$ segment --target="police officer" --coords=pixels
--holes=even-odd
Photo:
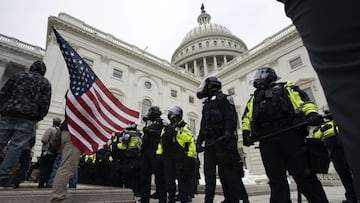
[[[339,175],[340,178],[345,189],[345,194],[346,200],[342,201],[345,203],[356,203],[357,200],[354,188],[353,180],[347,159],[346,159],[343,146],[341,142],[338,127],[334,122],[330,116],[325,119],[325,123],[319,126],[314,129],[313,134],[314,138],[320,139],[323,141],[329,152],[330,158],[333,163],[335,169]],[[325,104],[322,109],[325,115],[329,115],[330,111],[328,106],[329,105]]]
[[[240,199],[244,202],[248,202],[248,196],[242,180],[244,174],[242,161],[237,148],[237,120],[238,118],[232,97],[225,94],[221,91],[222,84],[218,77],[208,77],[201,83],[196,96],[200,99],[206,98],[202,112],[202,117],[199,135],[197,142],[197,146],[198,152],[205,150],[204,155],[204,171],[206,187],[205,188],[205,203],[213,203],[214,195],[216,184],[216,166],[218,166],[218,170],[224,193],[225,198],[225,202],[234,202],[238,203]],[[201,146],[205,140],[205,147]]]
[[[168,197],[169,203],[175,203],[176,184],[175,181],[177,179],[179,184],[178,185],[180,193],[180,199],[181,203],[185,203],[189,201],[190,187],[190,178],[187,169],[188,169],[187,164],[189,163],[189,159],[193,159],[195,164],[196,150],[194,140],[192,133],[187,124],[183,119],[183,113],[182,109],[178,106],[173,106],[168,109],[168,118],[170,122],[170,125],[165,125],[161,133],[161,137],[156,154],[162,156],[164,164],[165,186]]]
[[[144,134],[142,140],[142,155],[141,159],[142,163],[142,189],[140,203],[149,203],[151,187],[151,178],[153,173],[155,175],[156,193],[158,195],[160,203],[165,203],[166,201],[165,185],[163,171],[163,164],[161,159],[156,159],[156,152],[160,139],[160,135],[164,125],[163,121],[160,116],[161,116],[161,112],[159,106],[153,106],[149,108],[147,114],[142,118],[146,122],[146,126],[142,129]],[[150,122],[150,124],[147,123]]]
[[[279,78],[274,70],[269,67],[258,68],[253,77],[253,84],[256,89],[248,102],[242,118],[243,140],[245,146],[251,146],[254,138],[260,139],[269,133],[273,133],[282,129],[289,128],[289,130],[269,138],[260,140],[259,146],[262,159],[269,182],[271,193],[270,202],[283,203],[291,202],[286,170],[292,175],[300,190],[310,203],[324,203],[328,202],[327,198],[321,184],[316,175],[310,170],[306,149],[305,137],[308,135],[307,126],[290,129],[295,123],[307,121],[309,125],[315,126],[320,124],[323,120],[321,116],[317,113],[317,108],[310,100],[307,94],[298,87],[289,82],[281,83],[276,82]]]
[[[123,150],[124,155],[124,159],[121,163],[122,171],[125,187],[133,190],[135,196],[140,196],[140,172],[141,162],[140,160],[141,156],[141,152],[142,142],[141,133],[137,130],[137,126],[134,122],[126,128],[123,132],[121,138],[121,142],[117,146],[118,149]]]

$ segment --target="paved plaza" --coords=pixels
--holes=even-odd
[[[138,197],[133,198],[131,190],[118,188],[79,184],[77,189],[69,189],[69,196],[75,201],[69,201],[76,203],[133,203],[140,198]],[[38,189],[36,183],[22,183],[18,189],[6,190],[0,190],[0,203],[32,203],[36,202],[43,203],[41,202],[48,203],[51,197],[51,189]],[[249,195],[249,199],[251,203],[269,203],[269,187],[265,184],[260,184],[256,185],[245,185]],[[345,199],[344,194],[344,189],[342,185],[337,183],[335,184],[324,186],[324,188],[330,203],[340,203]],[[204,203],[203,184],[199,188],[200,194],[196,194],[192,201],[194,203]],[[218,185],[213,203],[220,203],[224,198],[221,191],[221,187]],[[293,203],[298,203],[296,186],[291,183],[291,197]],[[150,203],[158,203],[157,199],[151,199]],[[307,202],[303,196],[301,202]],[[90,199],[89,196],[93,196]]]

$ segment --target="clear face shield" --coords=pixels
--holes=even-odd
[[[198,88],[197,93],[197,97],[200,99],[207,97],[206,92],[207,92],[206,87],[206,85],[207,83],[205,78],[201,83],[199,87]]]
[[[182,119],[182,111],[180,107],[176,106],[171,106],[173,107],[169,107],[167,111],[168,111],[168,118],[169,120],[172,124],[177,123]]]
[[[268,68],[261,68],[257,70],[256,70],[253,75],[250,81],[248,82],[251,84],[256,88],[258,89],[262,89],[266,88],[269,83],[270,83],[269,78],[273,78],[273,81],[276,81],[280,79],[280,77],[276,76],[275,72],[272,69]],[[273,77],[275,74],[276,78]]]

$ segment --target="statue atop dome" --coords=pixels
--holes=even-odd
[[[204,11],[205,8],[203,3],[201,6],[201,13],[206,13],[205,9]]]

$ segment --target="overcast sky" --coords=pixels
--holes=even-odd
[[[275,0],[1,0],[0,15],[0,33],[40,47],[45,48],[46,39],[47,21],[49,16],[58,16],[59,12],[64,12],[83,21],[88,24],[142,49],[147,47],[146,51],[170,62],[173,53],[189,30],[198,25],[197,18],[201,12],[200,6],[204,2],[205,10],[211,17],[211,22],[223,25],[246,43],[249,49],[260,43],[265,39],[291,24],[290,20],[284,15],[283,5]]]

